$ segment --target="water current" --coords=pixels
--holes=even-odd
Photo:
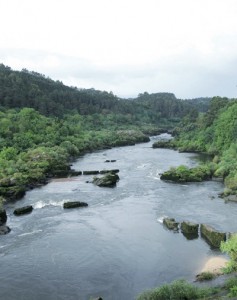
[[[191,281],[210,257],[223,254],[212,248],[201,238],[188,240],[180,233],[175,233],[164,228],[161,221],[165,216],[174,217],[177,221],[187,220],[199,223],[206,223],[222,231],[236,231],[237,204],[225,202],[217,196],[224,189],[221,182],[210,181],[201,183],[179,184],[161,181],[159,174],[173,166],[183,165],[194,166],[199,163],[199,155],[190,153],[179,153],[173,150],[163,149],[152,149],[152,143],[160,137],[153,137],[149,143],[110,149],[87,154],[77,160],[72,167],[78,170],[90,170],[119,169],[120,180],[115,188],[102,188],[86,182],[91,181],[93,176],[81,176],[63,179],[53,179],[49,184],[28,192],[23,199],[7,205],[8,221],[7,225],[13,230],[8,234],[0,237],[0,299],[9,300],[74,300],[78,299],[87,300],[100,296],[105,300],[130,300],[146,289],[152,288],[179,278],[183,278]],[[90,205],[86,208],[64,210],[62,206],[64,201],[83,201]],[[33,204],[33,213],[19,217],[13,215],[13,210],[17,207]],[[112,163],[106,163],[105,160],[117,160]]]

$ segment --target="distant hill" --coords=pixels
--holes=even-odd
[[[204,105],[201,99],[184,101],[176,98],[174,94],[170,93],[158,93],[150,94],[146,92],[133,99],[122,99],[115,96],[112,92],[100,91],[93,89],[79,89],[75,87],[68,87],[59,81],[55,81],[43,75],[33,71],[29,71],[25,69],[21,71],[13,71],[10,67],[0,64],[0,105],[5,108],[20,108],[27,107],[34,108],[42,114],[48,116],[55,116],[60,117],[69,112],[73,111],[82,115],[115,113],[116,114],[130,114],[144,117],[151,122],[155,122],[160,118],[181,118],[191,112],[198,110],[203,110]]]
[[[184,101],[193,106],[200,112],[207,112],[209,108],[212,98],[210,97],[202,97],[198,98],[190,99],[185,99]]]

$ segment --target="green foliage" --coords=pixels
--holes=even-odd
[[[213,172],[213,166],[212,164],[209,164],[205,165],[201,165],[197,167],[192,168],[188,168],[188,167],[182,165],[176,168],[172,168],[161,175],[161,179],[164,180],[170,180],[176,182],[202,182],[200,181],[211,179]]]
[[[61,82],[52,80],[41,74],[23,69],[20,73],[0,63],[0,98],[1,102],[0,115],[0,163],[1,167],[0,174],[0,195],[10,199],[16,195],[20,196],[28,188],[46,181],[48,177],[58,170],[68,169],[68,160],[89,151],[116,146],[121,146],[148,141],[148,137],[143,132],[157,134],[157,124],[163,128],[171,128],[177,125],[182,117],[187,116],[187,120],[197,120],[197,111],[195,105],[178,99],[171,93],[141,94],[135,99],[120,99],[111,93],[91,89],[81,89],[65,86]]]
[[[12,199],[14,195],[20,195],[22,191],[37,184],[46,182],[48,176],[52,175],[56,170],[64,170],[68,168],[68,162],[70,158],[75,157],[83,153],[114,146],[121,146],[148,141],[148,137],[142,133],[137,126],[130,126],[123,123],[123,129],[118,130],[117,123],[113,125],[113,119],[111,114],[111,126],[110,130],[104,129],[104,124],[92,124],[95,120],[94,116],[87,117],[76,114],[70,116],[68,115],[61,119],[43,116],[38,112],[31,108],[24,108],[21,110],[5,110],[0,113],[0,124],[3,119],[6,124],[12,124],[9,128],[6,127],[0,128],[0,138],[2,142],[0,145],[0,163],[1,167],[0,174],[0,195]],[[103,118],[98,114],[96,118],[102,122]]]
[[[225,242],[221,242],[221,246],[220,247],[221,251],[228,254],[230,258],[230,260],[227,265],[227,266],[224,271],[227,273],[230,273],[237,270],[237,235],[233,235],[230,239]]]
[[[234,285],[231,289],[230,287],[230,293],[227,295],[230,297],[236,297],[237,295],[237,284],[235,287]]]
[[[230,278],[225,282],[225,286],[227,289],[231,289],[232,287],[237,286],[237,277],[232,277]]]
[[[135,124],[139,123],[156,124],[165,122],[164,119],[178,120],[190,112],[190,115],[197,114],[196,106],[190,102],[179,100],[171,93],[141,94],[135,99],[120,99],[111,92],[100,91],[93,89],[80,89],[73,87],[69,87],[58,81],[54,81],[36,72],[31,72],[25,69],[20,72],[11,70],[12,69],[1,64],[0,67],[0,97],[2,106],[8,108],[33,108],[46,116],[52,116],[63,117],[65,113],[76,113],[90,117],[96,115],[92,122],[94,127],[103,123],[111,124],[109,118],[103,122],[102,118],[107,115],[112,115],[113,120],[113,127],[118,121],[117,125],[125,120],[125,123]],[[7,129],[7,124],[3,122]]]
[[[211,294],[213,292],[209,289],[198,288],[190,284],[183,280],[178,280],[170,284],[166,284],[158,288],[156,288],[150,291],[147,291],[138,296],[137,300],[185,300],[204,299]]]
[[[228,297],[236,297],[237,295],[237,277],[233,277],[229,279],[228,279],[225,284],[225,287],[228,291],[229,289]]]
[[[213,161],[214,169],[214,176],[223,178],[226,188],[224,195],[237,194],[237,99],[228,100],[227,98],[214,97],[211,102],[208,112],[205,114],[200,114],[194,123],[192,122],[183,122],[182,128],[177,131],[178,135],[175,140],[172,141],[172,144],[181,151],[190,151],[207,152],[216,156]]]

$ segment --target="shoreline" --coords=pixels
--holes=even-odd
[[[229,259],[226,258],[222,256],[214,256],[205,261],[199,273],[200,274],[205,272],[209,272],[215,274],[215,275],[219,275],[223,274],[222,268],[226,267],[226,266],[229,260]]]

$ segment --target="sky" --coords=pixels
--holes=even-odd
[[[16,70],[26,69],[40,73],[55,80],[59,80],[67,85],[82,88],[94,88],[100,90],[111,91],[119,97],[135,97],[140,93],[170,92],[182,99],[201,97],[224,96],[237,99],[237,0],[33,0],[0,0],[0,62]]]

